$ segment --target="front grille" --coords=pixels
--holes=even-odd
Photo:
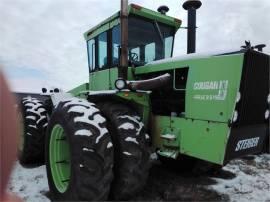
[[[264,54],[260,52],[253,51],[249,51],[245,53],[244,64],[241,81],[240,87],[241,97],[241,101],[237,104],[237,109],[239,113],[239,120],[237,125],[245,125],[265,123],[265,119],[264,115],[267,108],[267,96],[269,93],[269,56]]]

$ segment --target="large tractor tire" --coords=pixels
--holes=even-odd
[[[36,98],[30,97],[26,97],[21,100],[21,112],[19,112],[20,120],[22,124],[18,149],[19,162],[23,165],[36,164],[40,164],[44,163],[44,159],[45,155],[44,151],[45,143],[45,136],[47,125],[47,115],[46,110],[42,102]]]
[[[46,138],[46,165],[48,180],[50,191],[54,200],[67,201],[79,201],[106,200],[110,191],[110,186],[113,179],[113,145],[110,136],[106,127],[106,121],[101,114],[99,110],[94,104],[82,99],[72,98],[59,103],[57,107],[52,114],[48,126]]]
[[[124,105],[115,103],[108,102],[106,103],[100,104],[100,108],[104,115],[108,121],[108,126],[113,142],[115,151],[114,152],[115,163],[114,170],[114,174],[115,178],[112,184],[111,195],[110,195],[112,199],[121,200],[126,200],[140,191],[146,183],[148,176],[150,165],[149,149],[149,145],[147,140],[149,137],[145,131],[144,125],[141,121],[141,118],[132,110],[128,107]]]

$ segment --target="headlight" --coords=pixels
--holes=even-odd
[[[233,115],[233,122],[236,122],[238,118],[238,112],[236,110]]]
[[[268,94],[267,101],[268,104],[270,104],[270,94]]]
[[[123,79],[120,78],[116,80],[115,83],[115,87],[119,90],[121,90],[125,88],[126,86],[126,81]]]
[[[236,98],[236,103],[238,103],[240,101],[241,97],[241,93],[239,92],[238,91]]]
[[[269,118],[269,114],[270,114],[269,110],[266,110],[265,115],[265,119],[268,119]]]

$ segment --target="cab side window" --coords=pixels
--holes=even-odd
[[[165,47],[165,58],[167,58],[172,57],[172,53],[173,41],[173,37],[171,36],[168,37],[164,39],[165,41],[165,45],[164,43]]]
[[[94,71],[95,69],[96,64],[95,63],[95,41],[96,40],[92,39],[87,42],[88,54],[88,60],[90,71]]]
[[[119,52],[121,40],[120,39],[120,25],[116,25],[118,26],[115,26],[111,29],[101,33],[93,38],[87,41],[88,55],[88,60],[90,71],[91,72],[103,70],[111,67],[115,67],[119,65]]]
[[[120,26],[118,25],[119,26],[115,26],[112,30],[112,66],[118,66],[119,64],[119,56],[120,40],[121,40],[120,37]]]
[[[108,48],[107,33],[108,32],[104,32],[98,36],[98,65],[99,69],[100,69],[104,68],[108,66],[108,57],[107,52]]]

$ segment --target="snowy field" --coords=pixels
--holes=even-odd
[[[214,182],[213,184],[202,183],[203,188],[199,191],[206,190],[204,194],[200,193],[200,200],[216,200],[243,201],[265,201],[270,202],[270,154],[264,154],[259,156],[250,156],[244,159],[235,160],[226,166],[220,174],[216,174],[212,176],[206,176],[202,178],[190,177],[190,180],[189,184],[186,183],[189,177],[185,177],[185,179],[180,186],[187,187],[191,184],[199,184],[198,181],[206,181],[210,180]],[[16,162],[13,173],[10,180],[9,187],[10,192],[14,192],[23,199],[28,202],[50,201],[48,197],[49,195],[45,166],[41,166],[36,168],[24,168],[17,162]],[[175,174],[168,173],[171,172],[159,166],[160,167],[155,169],[149,180],[148,187],[152,187],[151,189],[147,188],[141,196],[135,198],[134,200],[156,200],[163,201],[171,199],[157,196],[161,192],[157,186],[151,186],[151,183],[156,184],[160,183],[165,185],[161,188],[163,196],[170,191],[167,189],[179,190],[179,176],[174,176]],[[196,188],[188,189],[191,193],[184,193],[187,195],[194,195],[198,192],[199,186],[195,185]],[[191,199],[198,200],[197,195],[195,198],[189,197],[185,198],[181,198],[181,194],[175,192],[180,198],[174,198],[177,200],[186,200]],[[160,175],[163,178],[171,179],[170,186],[167,186],[168,181],[160,182]],[[212,198],[207,198],[209,194],[213,192],[218,194]],[[177,182],[173,181],[177,178]]]
[[[9,186],[9,191],[15,193],[21,198],[25,201],[30,202],[46,202],[50,201],[46,196],[49,190],[47,181],[46,170],[45,166],[41,166],[36,168],[24,168],[18,163],[20,162],[16,162],[13,172],[10,179]]]
[[[218,192],[223,194],[227,194],[231,201],[265,201],[270,202],[270,155],[263,154],[254,158],[242,160],[235,160],[222,169],[232,173],[237,176],[229,180],[222,179],[216,178],[217,184],[212,186],[211,187]]]

